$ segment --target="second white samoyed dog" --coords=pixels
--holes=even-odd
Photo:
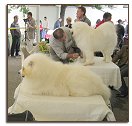
[[[72,29],[71,32],[73,32],[73,37],[78,47],[79,47],[83,54],[83,59],[84,65],[94,64],[94,52],[97,51],[101,51],[103,54],[105,63],[106,62],[110,62],[111,60],[111,56],[115,47],[117,43],[117,37],[115,27],[113,23],[111,22],[107,22],[102,24],[96,29],[93,28],[87,25],[86,23],[82,22],[77,22],[72,25]]]
[[[24,60],[23,65],[21,72],[22,76],[24,77],[22,83],[21,81],[21,86],[20,91],[27,93],[39,95],[61,96],[83,96],[98,95],[102,95],[105,101],[108,103],[111,94],[109,88],[105,85],[100,77],[85,67],[84,66],[72,65],[65,65],[59,62],[56,62],[51,59],[43,54],[36,53],[29,56]]]

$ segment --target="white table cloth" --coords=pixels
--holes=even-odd
[[[119,89],[122,83],[121,84],[121,79],[120,68],[115,64],[113,62],[107,63],[104,62],[102,57],[95,57],[95,64],[87,66],[88,67],[94,72],[98,74],[103,80],[105,84],[109,86],[110,84],[110,86],[114,86],[115,89]]]
[[[30,110],[37,121],[101,121],[106,117],[108,121],[115,121],[115,118],[113,113],[106,104],[102,97],[103,96],[98,95],[87,97],[61,97],[45,96],[31,95],[27,94],[23,94],[20,92],[19,91],[19,87],[18,87],[15,92],[14,98],[15,96],[16,101],[12,106],[8,108],[8,113],[20,113],[26,110]]]

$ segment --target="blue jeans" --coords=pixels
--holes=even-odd
[[[14,52],[15,52],[15,56],[18,56],[18,54],[20,50],[20,37],[14,36],[13,35],[12,40],[11,52],[11,56],[14,56]]]

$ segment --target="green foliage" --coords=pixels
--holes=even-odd
[[[12,10],[19,9],[19,11],[23,13],[23,15],[27,14],[29,12],[29,8],[25,5],[8,5],[8,12],[9,14]]]
[[[75,62],[75,60],[71,58],[69,60],[70,64],[71,63]]]
[[[102,8],[102,5],[95,4],[94,7],[99,10],[103,9]]]
[[[29,8],[24,5],[20,7],[20,12],[24,13],[22,14],[27,14],[29,12]]]
[[[47,45],[46,41],[44,42],[40,42],[39,45],[39,51],[43,53],[49,53],[49,49]]]

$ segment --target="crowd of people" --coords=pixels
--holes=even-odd
[[[58,18],[54,25],[54,31],[49,40],[50,44],[50,54],[52,58],[56,61],[60,61],[64,63],[68,63],[70,59],[77,59],[81,54],[81,53],[80,49],[76,46],[76,42],[74,40],[70,31],[72,27],[72,18],[67,16],[66,20],[67,24],[65,26],[61,26],[62,18]],[[115,25],[117,34],[117,41],[116,50],[117,51],[113,52],[112,59],[113,57],[112,61],[118,65],[120,67],[121,73],[122,87],[121,85],[120,92],[122,93],[118,94],[122,97],[124,97],[128,95],[128,88],[125,83],[124,78],[124,77],[128,76],[128,48],[129,50],[128,43],[128,35],[129,35],[128,31],[128,26],[127,24],[125,29],[123,26],[123,22],[120,18],[117,25]],[[21,33],[19,27],[18,20],[18,16],[14,16],[14,21],[11,25],[11,27],[15,27],[17,29],[11,29],[12,41],[11,51],[11,55],[12,57],[17,56],[19,55],[20,47],[20,41]],[[35,36],[35,21],[33,17],[31,12],[28,12],[27,15],[28,22],[27,23],[27,36],[26,43],[27,51],[30,52],[33,48],[33,43]],[[77,8],[76,19],[73,21],[75,22],[79,21],[84,22],[91,26],[91,20],[87,18],[86,13],[86,8],[82,6]],[[46,16],[42,22],[40,19],[40,39],[42,39],[46,35],[49,28],[48,24],[48,20]],[[112,14],[108,12],[105,12],[102,20],[98,19],[96,23],[95,29],[96,29],[102,24],[109,21],[113,23],[112,20]],[[104,56],[99,52],[95,52],[95,56]]]

